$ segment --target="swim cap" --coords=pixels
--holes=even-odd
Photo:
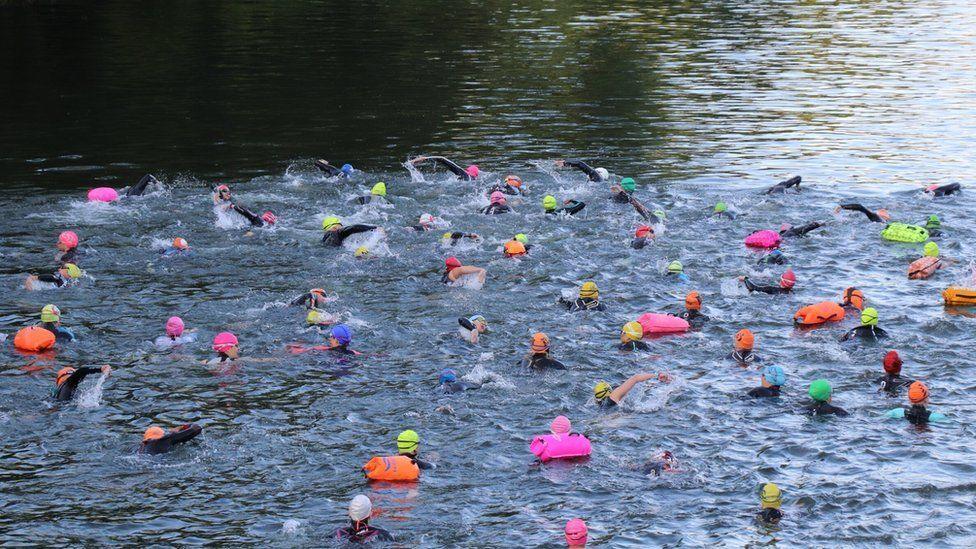
[[[599,295],[599,291],[598,287],[595,282],[591,281],[587,281],[582,284],[579,291],[579,298],[597,298]]]
[[[63,268],[64,268],[69,278],[76,279],[82,276],[83,272],[76,264],[72,263],[66,263]]]
[[[66,367],[61,369],[57,372],[56,379],[56,385],[59,386],[65,382],[76,370],[70,367]]]
[[[630,341],[637,341],[643,338],[643,327],[638,321],[632,321],[626,323],[622,328],[622,336]]]
[[[585,546],[587,542],[587,538],[588,532],[587,527],[584,521],[580,519],[573,519],[568,521],[565,527],[565,538],[568,545],[573,546]]]
[[[189,248],[187,241],[185,239],[177,237],[173,239],[172,244],[173,247],[180,250],[185,250]]]
[[[439,377],[438,383],[441,384],[448,382],[455,382],[457,378],[456,372],[452,369],[444,369],[441,373]]]
[[[934,214],[929,216],[928,220],[926,221],[925,228],[928,229],[938,229],[941,227],[941,223],[939,217]]]
[[[544,209],[548,211],[555,210],[557,206],[557,202],[554,196],[548,195],[543,198],[543,203]]]
[[[899,374],[903,364],[897,351],[891,350],[884,356],[883,364],[885,372],[892,374]]]
[[[323,220],[322,225],[323,230],[328,230],[332,227],[336,225],[340,225],[341,227],[341,222],[339,218],[334,216],[328,216]]]
[[[419,436],[414,430],[405,430],[399,434],[396,441],[398,450],[400,454],[411,453],[416,451],[419,445]]]
[[[605,168],[599,167],[595,169],[595,171],[600,178],[601,180],[605,180],[609,179],[609,172]]]
[[[327,324],[329,319],[319,311],[315,309],[313,309],[308,312],[306,319],[307,324],[312,325]]]
[[[367,257],[369,254],[369,250],[366,246],[361,246],[355,250],[354,255],[356,257]]]
[[[666,220],[666,213],[662,210],[655,210],[651,213],[660,220],[662,221]]]
[[[341,166],[340,171],[348,175],[351,175],[354,170],[353,166],[350,164],[346,163]]]
[[[511,257],[523,255],[527,254],[525,247],[521,242],[515,240],[505,241],[504,248],[504,255]]]
[[[212,347],[214,351],[222,353],[233,347],[237,346],[239,344],[238,339],[232,332],[221,332],[216,335],[213,340]]]
[[[832,392],[832,388],[829,382],[824,379],[818,379],[810,384],[808,392],[809,396],[816,401],[821,402],[826,402],[830,399]]]
[[[843,305],[851,305],[859,310],[863,310],[865,299],[863,293],[858,289],[854,287],[849,287],[844,290],[843,301]]]
[[[445,266],[448,271],[462,266],[461,262],[455,257],[451,256],[445,260]]]
[[[675,261],[670,262],[667,269],[669,273],[674,274],[683,273],[683,264],[679,261],[675,260]]]
[[[515,175],[508,175],[505,179],[506,184],[517,188],[522,186],[522,179]]]
[[[724,202],[718,202],[714,207],[714,213],[721,213],[726,212],[728,208],[726,203]]]
[[[487,329],[488,324],[484,316],[480,315],[481,314],[476,314],[476,315],[469,317],[468,320],[473,324],[477,322],[483,323],[486,329]]]
[[[923,250],[923,255],[927,257],[938,257],[940,252],[938,246],[935,242],[929,241],[924,245]]]
[[[222,185],[218,185],[214,190],[219,194],[225,192],[229,193],[230,191],[229,187],[225,184],[220,184]]]
[[[273,212],[269,210],[264,212],[261,217],[264,222],[270,225],[276,224],[277,220],[276,216]]]
[[[767,483],[763,485],[760,496],[762,509],[768,508],[779,509],[781,504],[781,490],[773,483]]]
[[[878,324],[878,314],[875,308],[867,308],[862,311],[861,316],[861,323],[864,325],[869,325],[873,326]]]
[[[420,216],[419,221],[419,225],[427,225],[435,223],[435,219],[434,216],[428,213],[425,213]]]
[[[453,235],[452,234],[451,232],[446,232],[442,235],[442,239],[451,239]]]
[[[558,435],[570,433],[571,429],[571,423],[569,419],[564,416],[560,415],[555,418],[550,425],[550,429],[552,433]]]
[[[685,300],[685,305],[686,309],[691,310],[700,310],[702,305],[702,300],[698,291],[691,291],[686,295]]]
[[[749,329],[740,329],[734,336],[734,345],[737,350],[752,350],[754,346],[754,335]]]
[[[779,230],[782,233],[787,231],[792,228],[792,225],[788,223],[782,223]]]
[[[69,249],[73,248],[77,246],[79,242],[79,238],[75,232],[68,230],[70,231],[64,231],[60,233],[58,238],[58,242],[63,245]]]
[[[876,210],[876,214],[884,220],[888,222],[891,218],[891,217],[887,210],[883,209]]]
[[[795,274],[792,269],[788,269],[780,278],[780,286],[785,289],[789,289],[794,287],[796,280]]]
[[[184,323],[181,318],[177,316],[174,316],[169,318],[166,322],[165,326],[166,336],[177,337],[181,336],[184,330]]]
[[[352,336],[352,332],[350,328],[344,324],[340,324],[332,328],[330,335],[335,340],[341,345],[347,345],[351,340]]]
[[[385,197],[387,193],[386,186],[384,182],[378,182],[372,187],[371,192],[372,195],[382,196]]]
[[[519,233],[514,236],[514,240],[515,240],[523,244],[527,244],[528,242],[527,236],[523,233]]]
[[[635,232],[635,238],[647,238],[653,234],[653,230],[650,226],[646,225],[639,225]]]
[[[777,386],[782,386],[786,380],[786,375],[783,368],[777,365],[766,365],[762,372],[762,376],[770,385]]]
[[[922,381],[915,381],[909,386],[908,395],[909,401],[913,404],[919,404],[925,401],[929,396],[929,389]]]
[[[502,204],[506,202],[505,195],[499,191],[491,192],[490,199],[490,204]]]
[[[550,341],[547,335],[543,333],[539,332],[534,334],[531,345],[531,350],[536,353],[540,353],[545,352],[549,349],[550,345]]]
[[[161,428],[157,426],[151,426],[144,432],[143,441],[144,442],[161,439],[165,435],[165,431]]]
[[[594,387],[594,395],[597,401],[602,400],[608,397],[612,391],[612,387],[608,382],[604,381],[599,381]]]
[[[61,314],[60,310],[57,306],[52,304],[48,304],[43,307],[40,314],[41,322],[48,323],[52,323],[60,321]]]
[[[361,494],[355,496],[350,502],[348,509],[348,515],[351,520],[357,522],[361,522],[370,518],[372,511],[372,505],[370,499],[366,496]]]
[[[324,298],[325,296],[325,290],[320,288],[314,288],[309,291],[310,294],[315,294]]]
[[[620,184],[622,189],[626,191],[631,192],[635,190],[636,184],[633,178],[628,177],[622,179]]]
[[[473,164],[466,167],[465,172],[472,178],[477,178],[480,173],[478,166]]]
[[[934,184],[924,187],[926,192],[931,192],[938,188],[938,185]]]

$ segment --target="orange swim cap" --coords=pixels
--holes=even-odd
[[[522,179],[515,175],[508,175],[505,179],[505,183],[511,186],[518,188],[522,186]]]
[[[162,428],[155,426],[150,426],[145,432],[143,438],[143,442],[160,439],[165,436],[165,432]]]
[[[699,292],[695,291],[690,291],[686,296],[685,301],[685,305],[687,310],[700,310],[702,305],[702,301]]]
[[[863,310],[865,300],[863,292],[856,288],[852,287],[849,287],[844,290],[842,305],[850,305],[859,310]]]
[[[752,350],[754,345],[754,335],[749,329],[742,329],[735,334],[734,339],[735,348],[738,350]]]
[[[56,381],[56,385],[59,386],[71,376],[76,370],[70,367],[66,367],[59,370],[57,374]]]
[[[527,253],[524,245],[520,242],[516,240],[509,240],[504,245],[504,253],[506,256],[513,257],[523,255]]]
[[[891,217],[887,210],[883,209],[876,210],[876,214],[885,221],[890,221]]]
[[[645,238],[653,236],[653,230],[650,226],[646,225],[641,225],[636,228],[635,237],[638,238]]]
[[[929,389],[922,381],[916,381],[909,386],[908,397],[911,403],[915,404],[919,404],[926,400],[929,396]]]
[[[550,341],[547,335],[543,333],[539,332],[534,334],[532,339],[531,350],[536,353],[540,353],[545,352],[549,349],[550,345]]]
[[[182,250],[188,249],[188,244],[186,240],[182,238],[178,237],[173,239],[172,246],[177,249]]]

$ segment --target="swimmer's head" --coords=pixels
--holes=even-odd
[[[635,238],[648,238],[654,236],[653,232],[653,228],[647,225],[639,225],[635,232]]]
[[[330,230],[335,230],[341,227],[341,221],[339,217],[333,216],[327,216],[322,223],[322,229],[327,231]]]
[[[543,206],[546,211],[554,211],[557,207],[557,201],[555,197],[550,195],[548,195],[543,198]]]
[[[782,367],[775,365],[766,365],[762,371],[762,377],[770,386],[781,386],[785,384],[786,380],[786,374]]]
[[[165,328],[166,335],[172,337],[180,337],[184,331],[185,326],[181,318],[177,316],[173,316],[166,321]]]
[[[612,387],[608,382],[604,381],[599,381],[594,387],[594,396],[597,401],[602,401],[610,395],[612,391]]]
[[[927,229],[941,229],[941,221],[937,215],[933,214],[934,215],[930,215],[926,222],[925,227]]]
[[[931,257],[935,258],[939,256],[940,251],[938,246],[935,242],[929,241],[924,245],[923,250],[923,255],[927,257]]]
[[[440,373],[438,383],[441,384],[448,383],[452,383],[457,380],[457,376],[456,372],[452,369],[445,369]]]
[[[938,185],[933,184],[925,187],[925,192],[934,192],[938,187]]]
[[[782,288],[786,289],[790,289],[794,287],[796,282],[796,278],[795,274],[792,269],[787,269],[787,271],[782,274],[779,283]]]
[[[67,277],[71,279],[75,279],[79,278],[83,275],[83,271],[74,263],[66,263],[62,269]]]
[[[792,228],[792,225],[788,223],[782,223],[780,227],[779,232],[782,233],[787,231]]]
[[[351,175],[355,171],[352,165],[347,163],[345,164],[344,164],[340,167],[340,171],[347,175]]]
[[[65,252],[78,246],[79,240],[78,235],[73,231],[64,231],[59,234],[58,241],[58,248]]]
[[[781,505],[781,492],[775,483],[765,483],[762,488],[760,494],[761,505],[763,509],[771,508],[775,509],[779,509]]]
[[[580,287],[579,292],[579,297],[585,299],[597,299],[599,296],[599,289],[596,283],[592,281],[588,281],[583,283]]]
[[[346,345],[350,343],[353,334],[350,328],[344,324],[340,324],[332,328],[330,335],[330,339],[334,341],[338,345]]]
[[[409,454],[417,452],[419,445],[419,436],[414,430],[405,430],[399,434],[396,441],[399,454]]]
[[[605,168],[599,167],[594,170],[595,171],[600,179],[601,181],[605,181],[609,179],[610,175],[608,171]]]
[[[61,369],[57,372],[56,379],[56,385],[60,386],[77,370],[74,368],[66,367]]]
[[[909,401],[913,404],[924,404],[929,397],[929,389],[922,381],[915,381],[909,386],[908,395]]]
[[[632,321],[624,324],[621,331],[621,343],[627,343],[640,340],[643,336],[643,326],[638,322]]]
[[[663,222],[667,218],[666,216],[666,212],[662,210],[659,209],[652,212],[655,217],[659,220]]]
[[[883,361],[884,372],[894,375],[900,374],[903,364],[897,351],[896,350],[892,350],[885,354]]]
[[[636,187],[636,183],[634,179],[630,177],[626,177],[621,180],[620,185],[622,189],[629,192],[633,192]]]
[[[480,332],[486,332],[488,329],[488,325],[487,321],[484,316],[479,314],[476,314],[468,318],[468,321],[475,325],[476,329]]]
[[[491,192],[490,199],[490,203],[494,205],[497,204],[505,204],[506,200],[505,195],[499,191]]]
[[[755,339],[753,333],[747,329],[741,329],[733,336],[735,349],[740,351],[751,350],[754,348]]]
[[[508,175],[505,179],[505,183],[510,186],[517,188],[521,187],[523,182],[521,178],[515,175]]]
[[[846,288],[842,297],[842,305],[849,305],[859,310],[864,309],[865,298],[863,292],[854,287]]]
[[[277,216],[273,212],[269,210],[264,212],[261,217],[262,221],[269,225],[273,225],[277,223]]]
[[[519,233],[515,235],[513,239],[523,244],[523,245],[528,244],[528,240],[527,236],[523,233]]]
[[[531,349],[533,353],[544,353],[548,351],[550,347],[550,339],[545,333],[539,332],[533,335],[531,345]]]
[[[674,260],[669,263],[667,270],[669,274],[679,274],[683,272],[683,265],[680,261]]]
[[[319,325],[328,324],[330,323],[330,319],[327,315],[316,309],[311,309],[308,313],[306,317],[306,323],[311,326]]]
[[[231,196],[230,188],[226,185],[222,184],[215,187],[215,192],[219,198],[225,200],[229,200]]]
[[[144,433],[143,438],[143,442],[147,442],[162,439],[165,435],[165,431],[161,428],[157,426],[150,426]]]
[[[383,182],[378,182],[372,187],[371,191],[371,195],[385,197],[387,193],[386,184]]]
[[[461,262],[456,258],[456,257],[452,256],[445,259],[445,267],[448,272],[454,268],[458,268],[462,266]]]
[[[351,520],[356,523],[360,523],[366,521],[370,518],[372,511],[372,505],[370,499],[366,496],[361,494],[355,496],[350,502],[348,509],[348,515]]]
[[[686,295],[685,300],[685,306],[687,310],[701,310],[702,304],[702,300],[699,292],[695,291],[691,291]]]
[[[571,422],[567,417],[560,415],[555,418],[552,422],[550,426],[551,433],[557,435],[567,434],[571,432]]]
[[[178,250],[185,250],[189,249],[188,242],[182,238],[178,237],[173,239],[172,243],[172,247]]]
[[[473,164],[464,169],[465,171],[470,178],[475,179],[479,176],[480,172],[479,167]]]
[[[515,240],[505,241],[504,248],[504,255],[508,257],[515,257],[525,255],[527,252],[524,245],[520,242]]]
[[[876,211],[876,213],[879,217],[885,221],[890,221],[891,217],[889,213],[886,209],[880,209]]]
[[[573,519],[568,521],[565,527],[565,539],[569,547],[582,547],[586,545],[588,533],[587,527],[584,521],[580,519]]]
[[[871,307],[864,309],[861,313],[861,321],[862,325],[875,326],[878,324],[878,313],[876,309]]]
[[[427,227],[434,224],[436,220],[434,216],[428,213],[425,213],[420,216],[419,221],[419,225],[424,226],[422,227]]]
[[[239,343],[238,339],[232,332],[220,332],[214,338],[212,344],[212,349],[216,352],[233,357],[236,355]]]
[[[40,314],[41,322],[46,323],[55,323],[60,322],[61,312],[57,306],[53,304],[47,304],[42,309]]]
[[[725,212],[728,210],[728,205],[724,202],[721,201],[716,203],[714,207],[713,213],[717,214]]]
[[[830,400],[832,393],[832,388],[829,382],[824,379],[818,379],[810,384],[808,391],[808,395],[814,400],[818,402],[826,402]]]
[[[355,250],[354,255],[357,258],[365,259],[368,258],[370,253],[368,248],[364,246],[360,246]]]

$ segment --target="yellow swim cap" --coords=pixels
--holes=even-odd
[[[442,239],[451,239],[452,237],[452,233],[448,232],[445,232],[442,237]]]
[[[371,192],[372,195],[382,196],[385,197],[387,193],[386,186],[384,182],[378,182],[372,187]]]
[[[367,257],[369,254],[369,249],[364,246],[360,246],[360,247],[356,249],[354,253],[355,257]]]
[[[938,257],[940,252],[938,245],[934,242],[930,241],[924,245],[923,251],[923,255],[927,257]]]
[[[762,509],[770,508],[779,509],[781,505],[781,490],[773,483],[767,483],[763,485],[760,496]]]
[[[579,298],[597,298],[599,295],[599,291],[597,285],[592,281],[587,281],[581,285],[579,292]]]
[[[60,319],[61,313],[58,307],[52,304],[48,304],[43,307],[41,311],[41,321],[46,323],[51,322],[58,322]]]
[[[83,273],[81,269],[75,264],[71,263],[66,263],[64,266],[68,276],[73,279],[76,279],[81,277]]]
[[[306,319],[307,324],[311,325],[326,324],[325,319],[323,314],[319,311],[313,309],[308,312]]]
[[[341,222],[339,218],[334,216],[328,216],[323,220],[322,227],[323,230],[328,230],[335,225],[341,225]]]
[[[643,326],[638,322],[632,321],[625,324],[622,329],[622,334],[623,338],[629,341],[639,341],[643,336]]]
[[[594,393],[595,397],[598,401],[604,399],[608,397],[612,391],[612,387],[609,383],[604,381],[599,381],[594,387]]]
[[[878,321],[878,313],[875,308],[870,307],[863,310],[861,314],[861,321],[863,325],[877,325]]]

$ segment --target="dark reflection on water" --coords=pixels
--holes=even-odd
[[[584,516],[596,543],[621,546],[787,543],[793,545],[962,544],[972,536],[972,334],[972,319],[939,306],[938,291],[969,276],[974,209],[964,197],[929,202],[916,191],[921,184],[959,181],[973,166],[973,9],[953,2],[774,3],[770,2],[592,3],[203,3],[182,9],[110,1],[95,8],[49,4],[0,8],[0,120],[4,302],[0,318],[10,335],[48,302],[59,303],[81,340],[36,363],[7,349],[0,390],[0,540],[13,543],[104,544],[131,542],[320,545],[354,493],[367,492],[383,514],[376,520],[414,546],[535,546],[558,542],[566,519]],[[906,360],[906,375],[928,379],[935,404],[959,422],[922,431],[878,418],[900,401],[880,398],[872,387],[885,347],[839,345],[841,327],[796,334],[787,320],[800,305],[835,297],[852,282],[864,289]],[[929,281],[906,283],[905,268],[920,253],[916,246],[879,245],[878,228],[857,217],[829,213],[840,200],[854,197],[914,223],[936,212],[947,226],[942,253],[961,260]],[[486,202],[473,186],[435,177],[413,182],[399,164],[406,156],[430,151],[480,164],[489,183],[512,171],[524,176],[532,193],[513,215],[490,219],[472,213]],[[779,269],[759,271],[739,242],[749,231],[815,219],[830,221],[827,230],[785,246],[800,279],[794,296],[743,296],[734,276],[777,277]],[[551,159],[579,155],[639,181],[639,198],[668,212],[668,233],[639,253],[626,246],[637,216],[605,199],[605,189],[552,166]],[[284,345],[321,339],[301,327],[303,314],[280,304],[316,285],[340,296],[330,308],[352,323],[365,356],[345,364],[320,354],[288,355]],[[620,356],[610,350],[622,323],[644,312],[674,310],[691,287],[702,292],[712,323],[701,333],[653,341],[649,356]],[[492,271],[482,291],[448,290],[436,283],[444,254],[433,235],[402,231],[424,211],[442,216],[452,228],[484,234],[485,242],[457,254]],[[419,430],[424,454],[441,465],[413,487],[366,487],[357,470],[371,456],[393,451],[393,439],[403,427]],[[757,331],[762,355],[788,370],[787,397],[780,403],[749,403],[739,397],[759,376],[720,360],[737,328]],[[560,412],[594,440],[594,458],[577,466],[529,467],[528,441]],[[28,293],[21,288],[25,271],[51,269],[53,240],[64,227],[81,233],[89,276],[80,288]],[[57,367],[106,362],[117,366],[96,408],[46,402]],[[390,236],[367,263],[319,245],[321,219],[328,214],[384,225]],[[279,213],[280,226],[251,235],[215,224],[205,185],[229,182],[242,203]],[[669,370],[678,378],[672,390],[636,389],[617,413],[600,413],[588,400],[597,379],[618,383],[639,369]],[[149,422],[170,426],[191,421],[206,428],[198,444],[154,460],[130,455]],[[129,185],[150,170],[174,187],[170,191],[101,208],[83,203],[84,188]],[[214,332],[238,332],[247,355],[274,358],[221,376],[203,365]],[[837,403],[853,412],[852,418],[812,421],[795,414],[810,380],[823,376],[834,381]],[[569,372],[531,376],[514,366],[535,330],[547,331]],[[588,278],[598,281],[611,311],[580,318],[555,309],[554,296]],[[753,524],[757,485],[767,479],[783,486],[787,519],[771,532]],[[666,479],[644,478],[632,469],[658,448],[674,450],[688,471]],[[200,331],[197,342],[162,353],[150,344],[173,313]],[[447,399],[434,393],[436,374],[446,366],[487,383],[484,389]],[[589,203],[580,220],[545,220],[537,204],[545,192]],[[455,337],[456,317],[484,312],[494,328],[475,349]],[[319,156],[367,170],[367,176],[345,184],[324,181],[310,163]],[[358,211],[345,202],[382,178],[396,206]],[[753,191],[797,172],[810,188],[800,195],[761,198]],[[502,261],[496,248],[518,231],[538,246],[525,262]],[[177,234],[188,239],[196,254],[184,259],[160,260],[156,248]],[[671,259],[682,259],[694,284],[676,288],[658,274]],[[710,221],[704,214],[719,199],[746,214],[733,222]],[[287,520],[299,520],[297,533],[282,533]]]

